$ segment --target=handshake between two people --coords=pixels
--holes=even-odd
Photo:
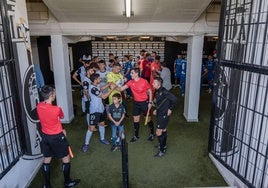
[[[109,84],[109,88],[112,90],[116,89],[118,87],[115,83],[111,82],[109,83],[107,84]]]
[[[116,89],[119,90],[121,90],[118,88],[122,87],[127,80],[128,79],[125,78],[117,80],[114,84],[114,82],[109,82],[109,88],[112,90]]]

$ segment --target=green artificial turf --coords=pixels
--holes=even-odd
[[[168,137],[167,141],[168,149],[165,156],[161,158],[154,157],[158,149],[154,147],[158,144],[157,137],[153,142],[147,141],[149,133],[149,128],[143,125],[144,118],[141,119],[140,128],[140,139],[134,143],[129,142],[133,134],[133,122],[131,117],[125,120],[125,130],[127,138],[128,146],[129,176],[129,188],[152,188],[165,187],[169,188],[192,187],[208,187],[225,186],[227,185],[208,156],[208,142],[211,99],[211,95],[203,91],[200,100],[199,119],[199,123],[187,123],[183,115],[183,97],[180,96],[179,89],[173,89],[172,92],[178,96],[179,102],[170,119],[168,127]],[[87,128],[85,116],[81,117],[81,108],[78,88],[73,94],[74,102],[77,106],[77,114],[71,124],[64,125],[67,131],[67,136],[70,142],[75,157],[71,161],[71,178],[81,178],[81,183],[76,187],[87,188],[103,187],[116,188],[122,187],[122,173],[121,152],[118,151],[114,152],[109,151],[111,146],[104,145],[99,142],[99,132],[95,132],[91,139],[89,151],[86,153],[81,152]],[[61,160],[53,159],[52,166],[51,183],[54,188],[63,187],[63,176],[61,172]],[[29,188],[42,187],[43,181],[43,175],[40,169]],[[110,139],[111,131],[109,126],[106,127],[106,139]],[[128,111],[131,116],[132,104],[128,101]]]

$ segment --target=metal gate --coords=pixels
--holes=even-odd
[[[15,63],[12,50],[12,44],[10,34],[10,25],[8,21],[7,11],[6,6],[7,8],[6,1],[1,0],[0,3],[0,180],[7,172],[18,160],[21,155],[21,148],[19,140],[18,130],[19,120],[19,111],[20,107],[17,95],[17,88],[15,68]]]
[[[268,0],[222,0],[222,6],[219,37],[219,63],[218,63],[213,96],[213,104],[210,129],[209,152],[228,169],[249,187],[268,187],[268,157],[268,59]]]

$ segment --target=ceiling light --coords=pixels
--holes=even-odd
[[[139,38],[144,39],[149,39],[151,37],[149,36],[142,36]]]
[[[115,36],[108,36],[105,38],[110,39],[115,39],[117,37]]]
[[[128,19],[131,15],[131,0],[125,0],[125,5],[126,17],[128,17]]]

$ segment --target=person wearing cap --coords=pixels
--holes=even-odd
[[[82,55],[82,56],[79,60],[79,62],[82,62],[84,64],[85,61],[91,61],[92,59],[91,55],[87,52],[86,54]]]
[[[87,52],[87,53],[82,55],[79,59],[79,64],[78,64],[73,68],[76,69],[77,69],[81,66],[85,64],[85,61],[91,61],[92,59],[91,55]]]
[[[70,170],[71,168],[69,152],[69,143],[66,138],[66,131],[63,127],[61,123],[60,119],[65,118],[61,107],[56,106],[52,104],[56,97],[56,92],[54,88],[46,85],[41,88],[41,94],[44,100],[37,105],[37,113],[40,121],[41,127],[41,135],[42,139],[41,143],[42,147],[41,147],[44,158],[42,168],[44,175],[45,182],[43,188],[51,188],[50,177],[50,165],[53,155],[57,158],[62,160],[62,170],[64,177],[64,187],[73,187],[77,185],[80,181],[79,179],[74,179],[74,180],[70,178]]]

